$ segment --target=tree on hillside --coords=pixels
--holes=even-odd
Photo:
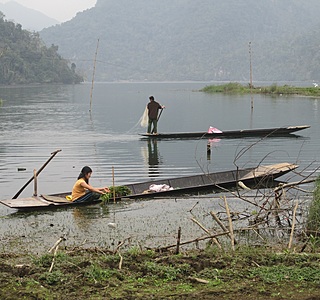
[[[70,68],[67,61],[62,58],[58,53],[58,46],[52,45],[50,48],[45,46],[38,33],[23,30],[21,25],[4,19],[4,14],[0,11],[0,84],[17,84],[40,83],[61,83],[66,84],[79,83],[83,81],[82,77],[75,73],[76,66],[74,65]]]

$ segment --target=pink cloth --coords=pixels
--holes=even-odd
[[[222,131],[214,127],[210,126],[208,130],[208,133],[222,133]]]

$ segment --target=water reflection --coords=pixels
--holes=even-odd
[[[207,160],[211,160],[211,153],[213,148],[219,145],[219,142],[222,140],[218,138],[214,138],[212,139],[208,139],[207,146]]]
[[[149,177],[158,177],[159,175],[159,173],[158,166],[160,162],[159,157],[159,153],[158,149],[157,140],[155,139],[148,139],[148,155],[149,173],[148,171]]]
[[[110,217],[110,215],[109,208],[101,203],[102,204],[98,204],[86,206],[80,206],[73,208],[72,213],[73,219],[74,217],[74,222],[78,227],[79,228],[84,230],[89,228],[90,226],[94,224],[97,218],[106,218]]]

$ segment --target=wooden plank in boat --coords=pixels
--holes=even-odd
[[[245,180],[251,177],[258,177],[271,175],[273,174],[278,177],[281,173],[296,169],[298,166],[294,164],[286,163],[278,163],[280,164],[276,164],[267,166],[258,166],[258,167],[239,179],[240,180]]]
[[[41,195],[44,199],[51,202],[60,203],[70,203],[70,201],[69,201],[65,198],[59,196],[47,195]]]
[[[3,200],[0,202],[12,208],[19,207],[17,208],[32,207],[45,207],[51,205],[49,204],[54,205],[54,204],[47,201],[46,201],[40,197],[32,196],[34,197],[21,198],[5,200]]]

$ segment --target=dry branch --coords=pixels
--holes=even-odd
[[[120,258],[119,265],[119,270],[123,269],[122,268],[123,258],[120,252],[120,250],[118,253]]]
[[[53,247],[48,250],[49,254],[50,253],[58,247],[61,242],[67,240],[63,237],[60,237],[56,242]]]
[[[316,181],[316,178],[313,179],[303,180],[295,182],[288,183],[282,184],[275,188],[274,191],[275,192],[276,192],[285,188],[292,187],[294,187],[298,185],[304,184],[311,183]]]
[[[116,254],[118,251],[123,245],[126,241],[131,239],[131,237],[127,237],[129,238],[125,238],[122,242],[120,242],[114,251],[113,254]]]
[[[200,241],[202,241],[208,239],[216,238],[220,236],[223,236],[230,233],[228,232],[224,232],[222,233],[218,233],[214,235],[209,236],[201,237],[191,240],[185,242],[181,242],[180,245],[186,245],[192,243],[196,243]],[[176,247],[176,244],[172,245],[166,246],[165,247],[161,247],[155,250],[162,252],[160,251],[166,251],[171,248]],[[150,249],[152,248],[148,248],[146,249]]]
[[[59,243],[55,248],[53,259],[49,270],[49,272],[50,274],[52,270],[55,262],[55,260],[59,246]]]
[[[206,284],[210,283],[208,282],[210,281],[202,279],[195,277],[189,277],[190,280],[194,282]]]

